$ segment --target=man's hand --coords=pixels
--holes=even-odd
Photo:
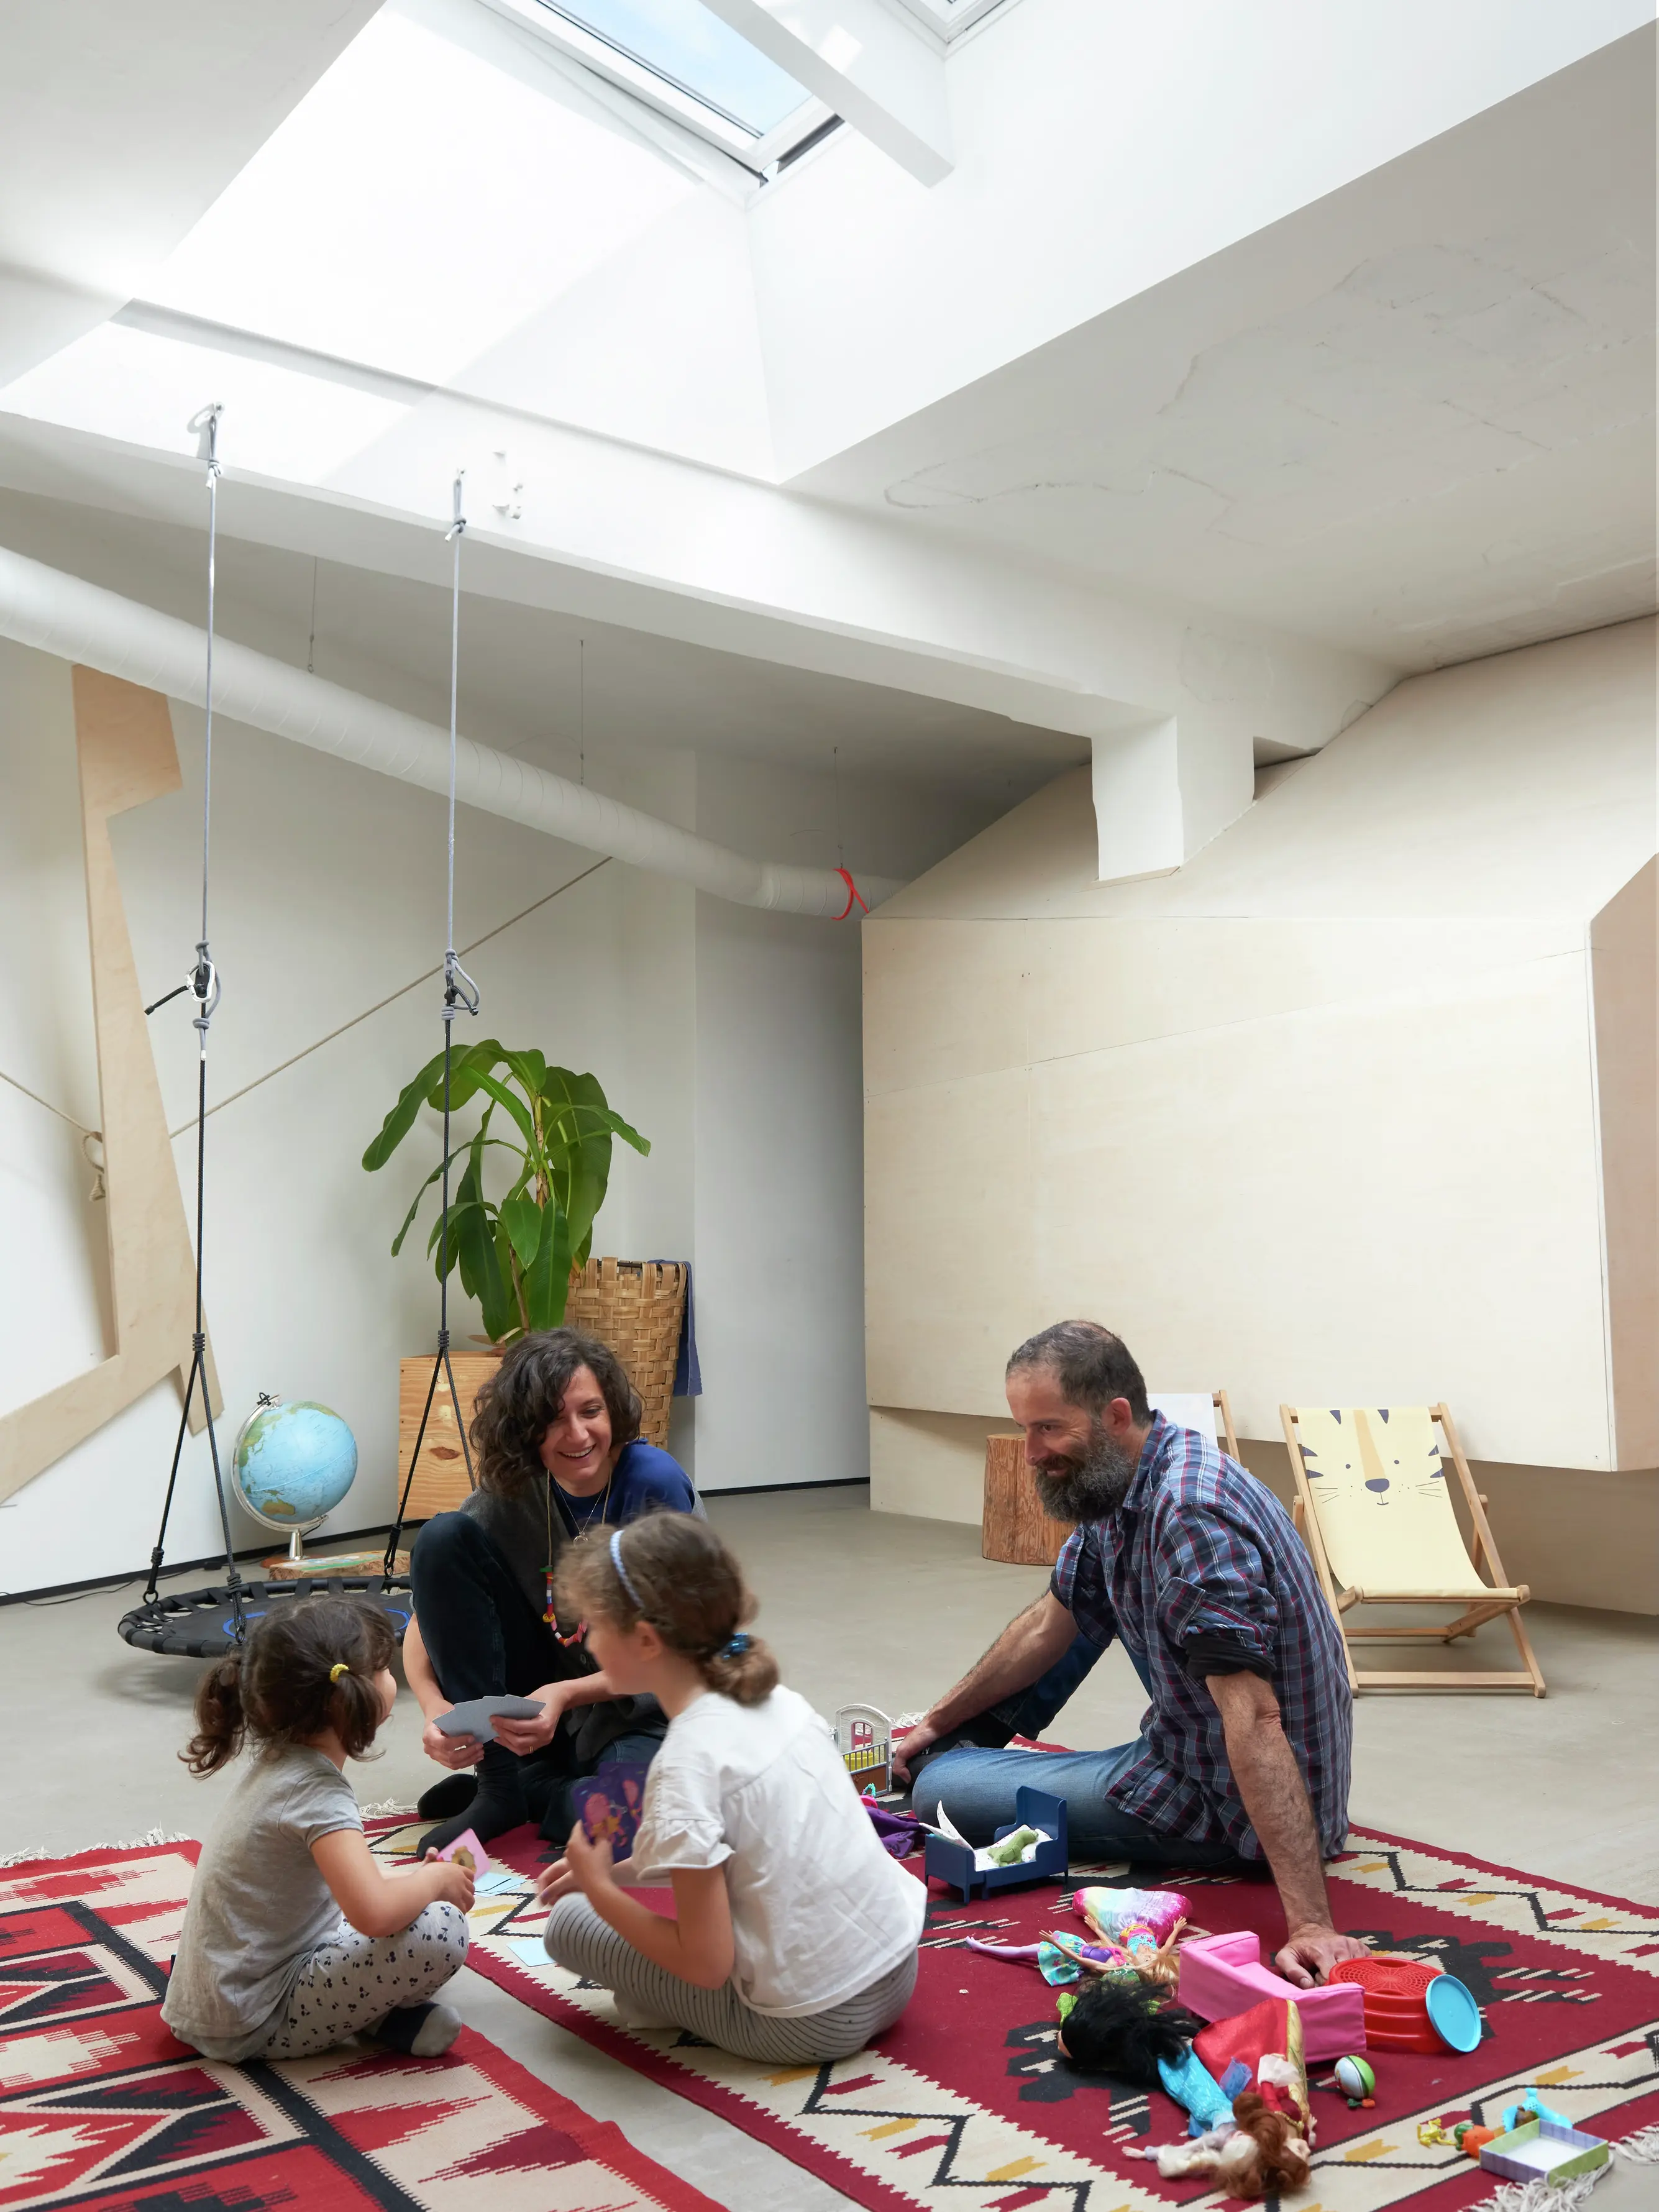
[[[532,1717],[513,1717],[504,1715],[495,1715],[493,1724],[497,1741],[516,1755],[523,1757],[550,1744],[565,1711],[569,1685],[563,1683],[544,1684],[531,1693],[531,1700],[541,1703],[542,1712]]]
[[[1310,1989],[1327,1979],[1331,1968],[1340,1962],[1369,1956],[1367,1946],[1358,1939],[1340,1934],[1329,1926],[1310,1922],[1292,1929],[1285,1944],[1275,1955],[1274,1965],[1278,1972],[1298,1988]]]
[[[456,1771],[477,1766],[486,1747],[472,1735],[452,1735],[445,1734],[437,1725],[440,1715],[452,1711],[453,1706],[447,1703],[434,1710],[428,1717],[422,1738],[422,1748],[425,1755],[447,1769]]]
[[[945,1731],[925,1717],[893,1742],[891,1761],[893,1774],[899,1781],[908,1784],[914,1780],[908,1760],[913,1757],[918,1756],[937,1741]]]

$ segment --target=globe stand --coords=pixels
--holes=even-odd
[[[301,1577],[320,1579],[344,1576],[357,1577],[379,1575],[387,1571],[394,1580],[405,1578],[409,1571],[409,1553],[405,1548],[396,1551],[390,1571],[386,1570],[383,1547],[377,1546],[372,1549],[337,1553],[307,1553],[300,1547],[297,1531],[288,1553],[264,1559],[260,1565],[266,1579],[282,1581]]]

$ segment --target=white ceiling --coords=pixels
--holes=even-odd
[[[875,508],[1079,575],[1207,605],[1419,670],[1628,617],[1655,605],[1654,390],[1655,278],[1653,36],[1630,37],[797,480],[797,488]]]
[[[15,375],[96,325],[132,295],[376,11],[380,0],[221,0],[206,9],[185,0],[13,0],[0,15],[0,377]]]

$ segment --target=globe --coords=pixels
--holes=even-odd
[[[237,1438],[231,1467],[234,1490],[244,1508],[264,1526],[290,1534],[292,1552],[298,1554],[300,1535],[317,1526],[347,1495],[357,1470],[357,1448],[349,1425],[330,1408],[313,1401],[283,1402],[264,1395]]]

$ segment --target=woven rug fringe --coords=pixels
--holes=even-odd
[[[1510,2183],[1502,2186],[1473,2212],[1573,2212],[1585,2203],[1612,2163],[1556,2188],[1542,2179],[1522,2184]],[[1639,2164],[1659,2164],[1659,2124],[1638,2131],[1613,2144],[1615,2155]]]
[[[187,1832],[165,1830],[158,1826],[137,1836],[81,1845],[70,1850],[48,1850],[40,1847],[29,1848],[0,1857],[0,1869],[52,1858],[71,1859],[97,1850],[135,1850],[194,1840]]]
[[[1574,2212],[1586,2203],[1596,2185],[1611,2168],[1607,2165],[1556,2188],[1541,2178],[1527,2182],[1502,2184],[1494,2194],[1471,2212]]]

